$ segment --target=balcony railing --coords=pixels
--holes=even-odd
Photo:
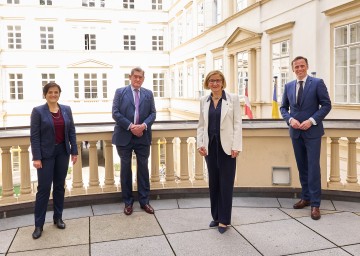
[[[300,188],[297,169],[287,126],[282,120],[243,120],[243,151],[237,159],[237,172],[235,180],[235,188],[250,188],[254,191],[277,189],[295,190]],[[151,190],[190,188],[202,188],[207,187],[207,174],[204,163],[204,159],[197,153],[195,140],[197,121],[156,122],[153,127],[153,139],[151,148],[150,167]],[[79,154],[78,161],[73,167],[72,177],[67,186],[66,197],[94,194],[111,193],[122,190],[115,172],[113,163],[120,162],[111,143],[113,124],[105,123],[104,124],[82,125],[76,125]],[[332,190],[337,191],[360,192],[359,175],[359,154],[360,120],[326,120],[324,124],[325,128],[325,135],[322,140],[321,157],[321,182],[323,191]],[[0,133],[2,195],[0,199],[0,206],[34,201],[36,190],[36,174],[31,178],[31,173],[36,173],[31,163],[29,127],[13,129],[2,129]],[[19,168],[20,178],[15,179],[13,168],[13,152],[14,147],[19,150]],[[88,156],[88,171],[83,164],[81,155],[86,152]],[[136,172],[134,172],[134,190],[136,190]],[[14,187],[19,187],[19,191],[15,194]],[[85,150],[83,144],[86,141],[88,146]],[[102,163],[103,167],[99,166],[99,159]]]

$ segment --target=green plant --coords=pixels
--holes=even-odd
[[[72,167],[68,167],[67,174],[71,174],[72,172]]]
[[[120,163],[116,163],[112,166],[114,167],[114,171],[120,171]]]

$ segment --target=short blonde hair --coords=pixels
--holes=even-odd
[[[222,80],[222,89],[225,89],[226,87],[226,81],[224,76],[222,72],[218,70],[214,70],[210,72],[209,72],[206,77],[203,84],[203,88],[207,90],[211,89],[209,87],[209,85],[208,87],[210,77],[214,75],[220,75],[220,76]]]

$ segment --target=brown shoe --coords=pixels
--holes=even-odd
[[[301,200],[294,204],[293,207],[295,209],[303,209],[305,207],[310,205],[310,201],[305,200],[301,199]]]
[[[133,205],[125,205],[124,212],[126,215],[131,215],[133,212]]]
[[[146,211],[144,212],[147,212],[149,214],[154,214],[154,209],[148,204],[146,204],[140,207]]]
[[[319,207],[311,207],[311,218],[314,220],[318,220],[322,217],[321,216],[320,212]]]

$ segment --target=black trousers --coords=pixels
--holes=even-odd
[[[205,158],[207,164],[209,179],[210,202],[211,204],[211,212],[213,220],[221,223],[227,225],[231,224],[231,217],[232,205],[233,191],[236,167],[236,158],[232,158],[231,155],[228,155],[223,151],[221,143],[217,138],[213,138],[209,146],[209,150],[208,154]]]
[[[66,176],[69,163],[69,154],[66,152],[65,143],[56,145],[53,157],[44,159],[42,159],[42,168],[37,169],[38,183],[35,206],[35,227],[41,227],[44,225],[46,213],[47,208],[52,184],[53,186],[53,208],[54,212],[53,217],[55,219],[62,218],[63,206],[64,205],[65,183]]]

